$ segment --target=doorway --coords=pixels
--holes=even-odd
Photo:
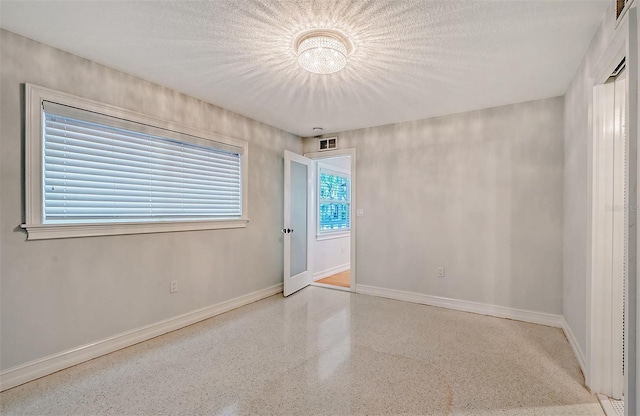
[[[316,196],[314,203],[316,211],[315,220],[315,236],[311,240],[311,248],[314,260],[313,273],[313,280],[316,285],[343,290],[350,290],[351,272],[350,255],[351,225],[352,221],[351,214],[351,157],[347,155],[319,159],[314,161],[316,172],[315,192],[312,193]]]
[[[348,209],[343,210],[342,214],[347,214],[349,219],[348,232],[343,228],[342,236],[339,232],[333,234],[336,241],[331,242],[331,233],[324,233],[319,230],[321,223],[319,204],[324,199],[318,190],[314,196],[314,203],[317,207],[318,215],[315,216],[317,236],[314,243],[319,246],[331,247],[324,255],[333,253],[336,257],[332,261],[335,269],[331,270],[329,261],[324,263],[317,257],[321,253],[315,252],[313,285],[330,287],[334,289],[345,290],[356,292],[357,267],[356,261],[357,217],[356,201],[357,193],[356,148],[348,148],[308,153],[304,155],[314,161],[316,165],[317,185],[319,189],[320,185],[320,176],[323,171],[329,175],[335,174],[342,175],[347,174],[349,181]],[[344,179],[335,181],[339,185],[346,183]],[[343,215],[338,220],[345,221]]]
[[[299,155],[288,151],[284,152],[284,221],[282,230],[284,245],[284,266],[283,289],[284,296],[288,296],[309,285],[327,285],[327,283],[314,283],[314,271],[316,271],[316,281],[340,273],[348,272],[348,287],[332,284],[328,287],[355,292],[357,273],[355,257],[356,247],[356,189],[356,149],[342,149]],[[318,237],[330,237],[325,239],[341,239],[342,243],[338,246],[341,259],[348,259],[348,263],[344,263],[336,269],[324,269],[329,276],[321,276],[322,263],[317,267],[313,247],[316,242],[325,240]],[[326,178],[335,192],[328,192],[329,198],[318,199],[320,183],[317,176],[323,172],[330,177]],[[326,221],[318,221],[321,209],[320,202],[328,204]],[[339,163],[344,163],[343,172],[339,172],[340,168]],[[343,158],[333,163],[327,159]],[[332,277],[344,279],[345,275]],[[348,173],[347,177],[338,178],[334,176],[343,176]]]

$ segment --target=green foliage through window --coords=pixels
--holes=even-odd
[[[331,174],[321,171],[319,183],[319,228],[320,232],[335,231],[346,231],[350,229],[350,177],[335,174]]]

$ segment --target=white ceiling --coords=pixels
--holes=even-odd
[[[199,98],[301,136],[314,136],[313,127],[320,126],[328,133],[418,119],[561,95],[564,94],[610,1],[518,1],[315,0],[106,1],[0,1],[0,6],[0,27]],[[296,34],[309,28],[333,28],[342,30],[356,45],[344,71],[330,75],[313,75],[300,68],[291,45]]]

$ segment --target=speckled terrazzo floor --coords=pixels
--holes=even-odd
[[[604,415],[597,399],[584,388],[582,375],[568,343],[560,329],[315,287],[310,287],[287,298],[277,295],[208,320],[0,393],[0,412],[4,415],[218,415],[251,414],[317,415],[375,414],[466,415]]]

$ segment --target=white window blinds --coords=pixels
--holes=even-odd
[[[236,147],[175,132],[45,101],[43,122],[43,217],[45,223],[83,223],[234,219],[242,217],[242,149]]]

